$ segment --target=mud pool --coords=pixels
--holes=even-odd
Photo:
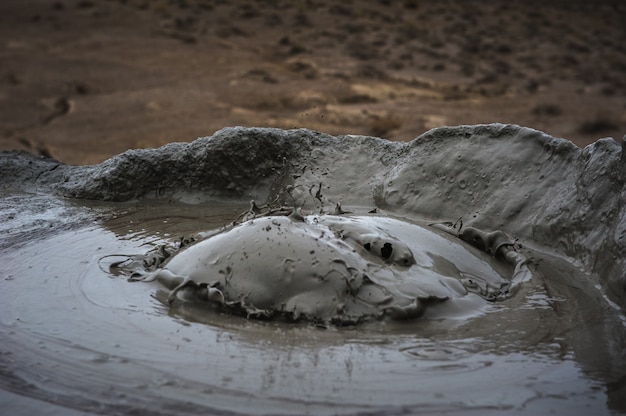
[[[229,224],[248,208],[248,199],[270,194],[272,199],[291,183],[290,196],[309,199],[305,210],[329,209],[341,196],[344,208],[360,215],[376,205],[380,212],[417,224],[457,219],[454,193],[446,210],[405,209],[412,201],[401,171],[419,165],[398,163],[384,174],[384,189],[377,187],[375,174],[356,182],[357,174],[346,167],[342,175],[323,170],[331,166],[314,148],[309,157],[315,157],[323,171],[297,166],[287,174],[268,175],[234,199],[230,193],[248,179],[244,176],[224,185],[226,192],[173,193],[131,201],[110,202],[70,198],[68,193],[89,192],[64,180],[58,189],[42,173],[25,179],[20,172],[0,190],[0,255],[2,265],[0,292],[0,401],[10,414],[375,414],[612,414],[625,411],[626,324],[618,298],[610,292],[612,275],[603,275],[597,270],[619,270],[619,260],[590,267],[585,253],[595,246],[579,239],[581,257],[571,256],[567,239],[578,229],[561,218],[552,219],[563,239],[556,242],[527,215],[526,222],[534,224],[534,239],[520,232],[521,216],[485,216],[497,199],[486,187],[485,204],[475,203],[464,218],[475,216],[474,226],[489,223],[513,235],[531,260],[532,279],[523,283],[513,296],[497,302],[484,302],[472,310],[434,309],[418,319],[402,321],[376,320],[350,326],[316,325],[306,322],[249,319],[194,302],[163,303],[162,287],[157,282],[130,282],[112,275],[102,266],[101,257],[112,254],[140,254],[159,244]],[[369,142],[363,146],[359,169],[381,163]],[[318,183],[319,175],[329,184],[322,198],[310,198],[315,192],[297,182]],[[100,191],[124,194],[121,185],[92,177],[87,181],[104,183]],[[43,169],[61,177],[69,171],[59,166]],[[435,184],[445,197],[447,179]],[[542,137],[538,155],[545,151],[546,138]],[[388,154],[393,151],[384,142],[377,142]],[[618,249],[603,242],[610,255]],[[510,191],[495,176],[495,184]],[[524,206],[534,203],[531,195]]]
[[[177,240],[178,236],[226,225],[242,210],[242,205],[116,204],[91,204],[87,207],[53,199],[45,202],[50,218],[63,218],[65,214],[102,218],[26,242],[9,232],[3,236],[2,327],[2,395],[11,404],[13,395],[56,406],[93,413],[198,414],[205,412],[347,414],[361,412],[450,412],[456,414],[509,410],[574,414],[581,409],[599,414],[607,413],[613,398],[608,383],[622,370],[614,365],[621,361],[624,321],[603,296],[569,260],[542,253],[538,271],[549,277],[532,280],[510,300],[484,305],[479,313],[442,316],[427,315],[417,320],[374,322],[358,326],[317,328],[311,324],[253,320],[222,313],[197,303],[182,303],[170,308],[150,295],[159,292],[159,284],[129,284],[125,279],[112,277],[100,268],[100,257],[109,253],[139,253],[160,242]],[[40,210],[38,218],[31,214],[13,216],[23,228],[45,215]],[[13,196],[27,201],[31,195]]]

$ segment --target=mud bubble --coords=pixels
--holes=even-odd
[[[320,323],[351,324],[386,317],[393,319],[410,319],[422,316],[428,307],[437,305],[440,313],[445,313],[446,309],[469,316],[484,310],[487,302],[506,299],[522,281],[531,279],[526,258],[514,249],[511,240],[502,232],[490,240],[486,234],[474,229],[465,229],[459,235],[484,250],[479,250],[450,235],[458,232],[445,224],[435,224],[431,227],[380,215],[303,215],[296,209],[285,209],[285,215],[267,215],[250,219],[218,231],[206,232],[204,238],[181,239],[179,247],[160,245],[144,255],[132,256],[110,263],[110,273],[127,275],[129,281],[157,282],[169,289],[167,296],[160,296],[164,303],[204,301],[214,304],[221,310],[258,318],[282,317],[291,320],[305,320]],[[506,258],[514,267],[506,267]],[[247,215],[256,216],[252,209]]]

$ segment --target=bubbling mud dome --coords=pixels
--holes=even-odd
[[[0,153],[0,298],[0,401],[6,414],[157,414],[161,415],[248,414],[578,414],[608,415],[626,411],[626,153],[614,139],[601,139],[582,150],[565,140],[515,125],[491,125],[437,128],[406,144],[359,136],[335,137],[307,130],[229,128],[190,143],[172,143],[158,149],[130,150],[95,166],[73,166],[23,153]]]
[[[286,216],[273,215],[249,220],[178,251],[162,246],[144,256],[134,256],[111,264],[110,271],[127,273],[131,281],[157,281],[171,290],[166,303],[171,304],[175,299],[212,302],[227,311],[239,312],[246,316],[267,318],[279,316],[294,320],[302,319],[322,323],[351,324],[387,316],[393,319],[408,319],[420,317],[429,305],[437,305],[442,317],[442,303],[449,305],[449,313],[469,316],[485,309],[485,300],[505,299],[513,293],[513,287],[530,278],[525,258],[518,254],[506,279],[499,274],[505,268],[487,255],[463,246],[448,236],[411,223],[381,216],[354,216],[320,215],[303,217],[297,210],[282,209]],[[511,251],[512,243],[503,236],[488,248],[503,258]],[[254,209],[246,214],[255,218]]]

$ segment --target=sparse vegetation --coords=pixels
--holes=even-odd
[[[229,38],[235,36],[242,36],[244,37],[248,35],[245,31],[234,25],[226,24],[220,26],[215,29],[215,35],[221,38]]]
[[[547,116],[554,117],[562,115],[563,112],[561,107],[555,104],[546,103],[540,104],[534,107],[531,114],[538,116]]]
[[[412,139],[422,132],[419,118],[429,114],[428,126],[498,122],[533,126],[584,144],[605,134],[622,135],[626,128],[622,115],[626,93],[626,38],[619,17],[625,6],[577,8],[578,1],[532,9],[524,2],[433,2],[414,0],[361,2],[357,1],[306,0],[299,2],[280,0],[111,0],[106,2],[54,0],[36,11],[18,0],[0,1],[5,16],[17,16],[0,24],[0,30],[7,41],[5,67],[0,77],[0,112],[4,115],[0,130],[6,132],[0,139],[24,150],[26,146],[15,137],[33,137],[33,141],[92,135],[118,153],[123,143],[136,143],[135,136],[154,137],[155,144],[207,134],[227,125],[300,126],[335,133],[390,135],[397,139]],[[65,97],[75,105],[76,111],[41,128],[41,121],[49,118],[53,110],[39,103],[49,103]],[[71,149],[50,145],[63,159]],[[110,120],[104,127],[99,120]]]
[[[359,60],[372,60],[378,58],[378,53],[377,49],[372,47],[368,44],[361,40],[356,39],[346,44],[346,51],[348,55]]]
[[[607,133],[607,132],[619,130],[619,126],[609,117],[605,115],[601,115],[596,118],[592,120],[585,121],[580,125],[579,130],[582,133],[591,135]]]
[[[370,122],[369,127],[370,134],[376,137],[384,137],[390,132],[398,128],[402,125],[401,121],[398,117],[391,115],[388,115],[380,117],[374,117],[372,121]]]

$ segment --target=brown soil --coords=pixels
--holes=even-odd
[[[156,147],[172,141],[189,141],[227,126],[305,127],[335,134],[363,134],[407,141],[437,126],[496,122],[520,124],[570,139],[582,147],[601,137],[621,138],[626,132],[626,6],[620,0],[586,1],[555,0],[514,2],[506,0],[476,1],[393,1],[272,0],[256,1],[191,0],[60,0],[3,0],[0,4],[0,150],[23,149],[76,164],[96,163],[129,148]]]

